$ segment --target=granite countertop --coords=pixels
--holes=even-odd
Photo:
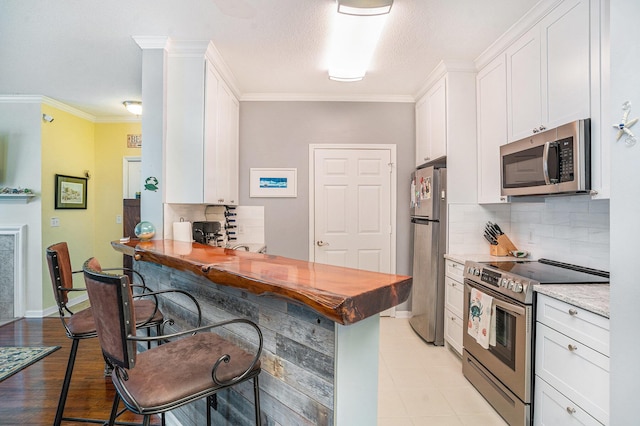
[[[609,308],[610,284],[547,284],[545,285],[536,285],[532,288],[535,292],[549,296],[602,316],[609,318],[610,313]]]
[[[404,302],[411,292],[412,280],[410,276],[380,273],[298,260],[277,256],[209,246],[204,244],[164,240],[141,241],[132,240],[127,242],[115,241],[111,243],[115,250],[134,257],[135,261],[146,261],[203,276],[216,284],[239,288],[258,295],[282,297],[303,304],[335,322],[345,325],[352,324]]]

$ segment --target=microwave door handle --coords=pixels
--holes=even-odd
[[[549,142],[545,142],[543,152],[543,172],[544,180],[546,185],[550,185],[549,169],[548,164],[549,151],[551,143],[551,142],[547,141]]]

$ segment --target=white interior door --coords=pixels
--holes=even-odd
[[[135,198],[137,192],[141,192],[142,185],[141,170],[141,157],[125,157],[123,160],[123,198],[127,199],[131,199]]]
[[[395,150],[385,144],[384,148],[324,148],[320,146],[312,146],[310,163],[313,171],[310,177],[312,229],[310,255],[311,260],[316,262],[387,273],[395,273],[395,172],[394,168]]]

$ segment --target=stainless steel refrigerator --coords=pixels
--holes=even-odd
[[[446,248],[446,168],[434,166],[419,169],[412,175],[411,190],[411,219],[414,236],[413,263],[412,316],[409,321],[415,332],[428,342],[438,345],[444,345],[444,256]]]

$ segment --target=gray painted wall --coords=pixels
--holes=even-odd
[[[240,205],[265,205],[265,238],[269,253],[308,261],[309,207],[309,144],[395,144],[397,148],[397,183],[397,273],[411,275],[410,249],[411,245],[409,214],[409,178],[414,166],[415,136],[414,103],[309,102],[240,102]],[[253,167],[296,167],[298,175],[298,198],[249,198],[249,170]]]

